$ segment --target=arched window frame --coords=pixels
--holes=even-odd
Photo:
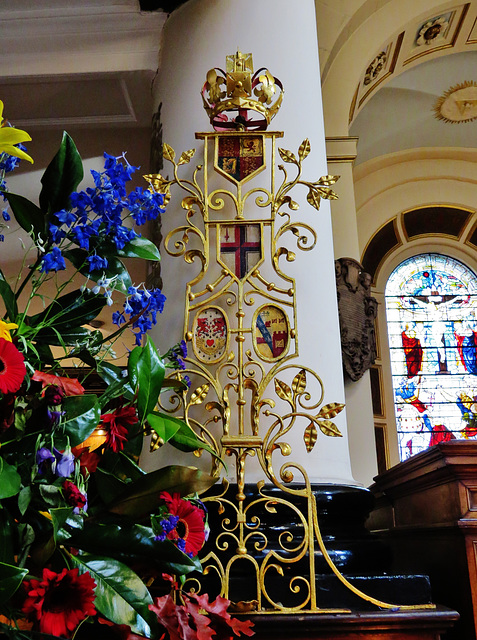
[[[378,355],[375,365],[377,370],[381,397],[382,415],[375,415],[375,429],[377,434],[381,433],[383,450],[381,454],[384,459],[383,464],[388,468],[400,462],[396,422],[394,406],[394,394],[392,384],[392,377],[384,293],[387,281],[392,272],[403,262],[407,259],[423,253],[437,253],[449,256],[463,263],[477,274],[477,253],[471,246],[461,241],[435,236],[430,236],[403,243],[398,246],[386,256],[380,265],[375,275],[375,283],[372,289],[373,296],[378,300],[378,312],[376,324]]]

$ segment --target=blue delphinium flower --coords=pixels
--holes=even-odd
[[[171,515],[167,518],[161,520],[159,524],[162,528],[162,531],[157,534],[154,539],[157,541],[164,541],[169,533],[175,529],[179,520],[179,516]]]
[[[52,251],[44,255],[42,261],[40,271],[46,273],[51,271],[55,271],[64,270],[66,267],[65,262],[60,249],[57,247],[53,247]]]
[[[166,298],[159,289],[142,289],[132,286],[128,290],[129,295],[124,304],[124,312],[115,312],[113,315],[113,321],[118,327],[126,321],[125,314],[129,316],[128,320],[135,318],[131,326],[132,330],[137,329],[135,345],[141,346],[142,337],[151,327],[157,323],[157,314],[162,312]]]
[[[97,270],[105,270],[108,266],[108,260],[97,255],[98,254],[94,254],[87,257],[88,267],[89,272]]]
[[[184,340],[182,340],[170,349],[165,355],[165,356],[169,361],[172,368],[184,370],[185,368],[184,358],[188,357],[187,356],[187,346]]]

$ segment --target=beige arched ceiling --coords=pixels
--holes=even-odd
[[[356,165],[366,162],[376,157],[415,148],[457,147],[470,148],[477,148],[477,120],[455,123],[447,122],[437,117],[434,109],[440,98],[451,88],[469,81],[477,82],[477,51],[469,51],[447,55],[423,62],[391,79],[384,87],[376,92],[357,115],[350,128],[350,135],[359,137]]]

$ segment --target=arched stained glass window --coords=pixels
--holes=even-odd
[[[392,273],[386,285],[385,296],[397,430],[401,461],[437,443],[456,438],[476,439],[477,433],[477,277],[468,267],[453,258],[437,254],[421,254],[402,262]]]

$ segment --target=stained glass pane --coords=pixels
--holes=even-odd
[[[453,258],[437,254],[422,254],[404,261],[393,271],[386,285],[385,298],[398,438],[401,461],[435,444],[455,438],[476,439],[477,433],[477,277],[468,267]]]

